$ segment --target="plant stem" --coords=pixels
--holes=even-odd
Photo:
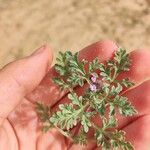
[[[74,140],[70,137],[72,136],[67,135],[69,134],[67,133],[58,127],[56,126],[54,127],[63,135],[71,140]]]
[[[114,74],[112,78],[111,82],[112,84],[118,75],[117,70],[118,72],[118,68],[116,67],[115,66],[114,73]]]

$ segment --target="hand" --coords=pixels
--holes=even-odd
[[[35,109],[35,101],[43,101],[48,104],[53,108],[51,109],[57,109],[58,104],[63,103],[67,103],[68,100],[64,92],[60,92],[57,86],[53,83],[52,79],[55,75],[54,69],[52,67],[47,74],[48,68],[48,64],[52,62],[52,54],[47,47],[42,47],[31,56],[15,62],[11,63],[3,68],[0,72],[0,150],[65,150],[70,148],[72,150],[76,149],[83,150],[91,150],[96,149],[96,144],[91,142],[86,146],[73,145],[55,129],[50,130],[48,133],[44,134],[40,131],[39,121]],[[125,94],[133,104],[138,111],[139,112],[138,116],[128,118],[124,118],[118,115],[119,123],[119,129],[125,130],[127,134],[126,133],[127,140],[131,141],[134,145],[136,150],[149,150],[150,146],[150,132],[149,134],[150,126],[150,107],[149,109],[150,103],[149,99],[150,95],[150,83],[149,79],[150,75],[150,52],[143,50],[140,50],[131,52],[132,65],[130,71],[122,75],[120,78],[128,77],[136,84],[134,88],[124,92],[124,96]],[[101,62],[109,59],[117,48],[115,44],[109,41],[105,41],[101,42],[98,42],[80,51],[79,58],[80,59],[86,58],[90,61],[96,57],[98,57]],[[82,92],[82,88],[77,88],[77,92]],[[97,119],[93,120],[97,122]]]

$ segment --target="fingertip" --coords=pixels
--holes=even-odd
[[[48,60],[50,64],[51,62],[52,64],[53,56],[53,52],[51,46],[50,46],[46,44],[43,45],[39,48],[34,51],[29,57],[33,58],[31,57],[34,56],[38,56],[42,57],[42,56],[46,59],[44,60]]]
[[[33,65],[39,67],[41,66],[41,69],[42,73],[44,68],[45,72],[44,70],[45,74],[46,74],[50,67],[52,63],[53,59],[53,53],[52,48],[48,45],[46,44],[42,46],[34,51],[31,55],[24,58],[23,59],[23,60],[27,60],[31,65],[30,64],[31,68],[30,66],[31,70]]]
[[[54,57],[53,52],[51,46],[46,44],[47,45],[44,45],[43,59],[44,57],[46,59],[47,57],[47,63],[46,74],[47,72],[50,68],[52,64],[53,58]]]
[[[150,66],[147,64],[150,64],[150,50],[146,49],[137,49],[133,51],[130,53],[130,59],[131,57],[132,64],[136,64],[137,67],[142,65],[144,67],[145,66],[146,67]]]
[[[118,48],[117,44],[115,42],[108,40],[101,40],[103,41],[99,41],[85,48],[79,52],[79,59],[81,59],[81,60],[85,58],[88,58],[88,61],[92,61],[94,58],[98,57],[100,61],[104,61],[112,57],[113,54]]]
[[[45,51],[45,55],[48,56],[49,64],[51,64],[53,60],[54,55],[53,54],[52,47],[50,45],[46,44],[44,45]]]
[[[141,83],[150,78],[150,68],[149,70],[150,62],[150,51],[146,49],[137,49],[131,52],[130,53],[130,57],[131,63],[130,70],[127,72],[122,73],[120,76],[120,78],[126,78],[124,77],[128,78],[127,77],[133,82],[137,85],[136,86]]]

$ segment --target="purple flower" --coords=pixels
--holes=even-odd
[[[97,79],[97,76],[94,74],[92,74],[91,81],[95,83]]]
[[[92,82],[94,82],[95,83],[97,79],[95,76],[92,76],[91,78]]]
[[[90,84],[90,90],[94,92],[98,91],[97,90],[97,88],[96,84]]]
[[[96,92],[101,89],[103,85],[102,81],[101,81],[97,79],[98,77],[98,75],[93,73],[91,79],[90,90],[94,92]]]

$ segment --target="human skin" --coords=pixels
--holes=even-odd
[[[52,63],[53,56],[51,50],[47,46],[43,46],[30,56],[16,61],[9,64],[3,68],[0,72],[0,150],[68,150],[66,149],[74,150],[92,150],[97,149],[95,142],[88,142],[87,146],[74,145],[69,141],[55,129],[51,129],[48,133],[42,133],[40,129],[40,123],[37,115],[35,109],[35,101],[42,101],[46,104],[49,104],[53,110],[57,109],[58,104],[70,102],[69,101],[66,96],[66,92],[61,92],[57,86],[52,81],[52,79],[56,74],[55,70],[48,65]],[[136,50],[131,52],[130,56],[132,63],[130,71],[120,75],[119,78],[129,77],[131,81],[135,82],[135,86],[127,91],[124,89],[123,95],[127,96],[131,102],[139,112],[137,116],[131,117],[121,117],[118,113],[117,116],[119,123],[118,129],[122,129],[126,132],[126,136],[127,140],[132,142],[136,150],[150,150],[150,79],[150,51],[140,49],[142,50]],[[93,44],[85,48],[79,52],[79,59],[86,59],[90,61],[96,57],[98,57],[100,62],[105,61],[113,56],[114,52],[118,48],[116,44],[110,41],[102,41]],[[83,89],[81,88],[76,88],[76,92],[82,93]],[[99,123],[98,119],[96,118],[92,120],[96,122],[94,123]]]

